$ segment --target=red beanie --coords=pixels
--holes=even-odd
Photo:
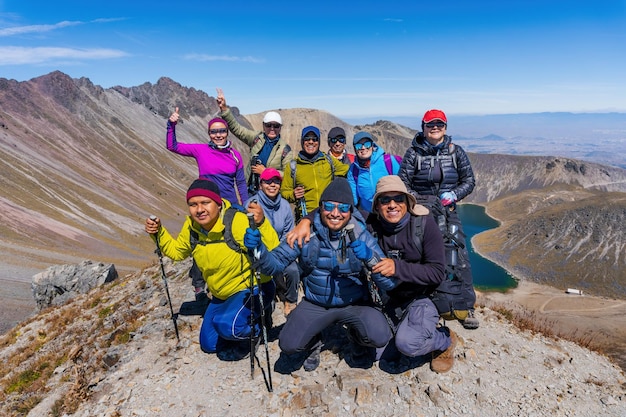
[[[209,180],[205,179],[196,179],[190,186],[187,192],[186,199],[188,202],[190,198],[198,196],[204,196],[209,198],[215,202],[218,206],[222,207],[222,200],[220,196],[219,189],[216,184]]]

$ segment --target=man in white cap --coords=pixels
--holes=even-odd
[[[257,131],[248,129],[239,124],[235,117],[228,106],[222,90],[218,88],[217,102],[221,111],[219,116],[227,121],[230,131],[238,138],[249,146],[251,151],[250,166],[246,166],[246,176],[248,179],[248,191],[251,196],[258,192],[260,174],[267,168],[275,168],[283,175],[285,169],[293,158],[292,149],[284,139],[282,139],[280,134],[283,122],[279,113],[272,111],[266,113],[263,119],[263,131]]]

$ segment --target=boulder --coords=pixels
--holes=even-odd
[[[44,271],[33,276],[31,284],[34,298],[40,310],[53,305],[60,305],[79,294],[83,294],[100,285],[115,280],[118,276],[117,272],[113,264],[96,263],[90,260],[84,260],[79,264],[59,265],[50,267]]]

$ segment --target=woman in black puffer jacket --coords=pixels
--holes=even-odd
[[[473,329],[479,327],[479,322],[474,316],[474,305],[476,300],[470,263],[465,243],[465,235],[459,218],[456,212],[456,202],[462,200],[474,190],[475,180],[471,165],[466,153],[460,146],[453,144],[450,136],[446,135],[447,119],[443,111],[434,109],[426,112],[422,121],[422,131],[417,134],[413,140],[410,148],[406,151],[398,174],[409,190],[421,201],[427,196],[433,196],[441,202],[445,214],[448,231],[456,229],[455,236],[464,246],[458,250],[457,272],[463,282],[463,290],[469,313],[467,319],[462,322],[465,328]],[[437,210],[431,207],[432,214],[437,215]]]

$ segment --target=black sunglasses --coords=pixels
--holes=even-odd
[[[276,177],[265,180],[261,180],[262,183],[269,184],[276,184],[280,185],[281,184],[281,180],[278,178]]]
[[[343,144],[347,143],[346,142],[346,138],[344,137],[334,137],[336,138],[331,138],[330,141],[331,143],[335,143],[339,142]]]
[[[278,129],[281,128],[282,125],[277,123],[264,123],[264,126],[268,128]]]
[[[397,203],[405,203],[406,201],[406,196],[403,194],[397,194],[399,195],[387,196],[381,196],[377,199],[379,203],[384,205],[389,204],[392,200]]]
[[[305,142],[307,141],[311,141],[318,142],[319,140],[320,139],[316,136],[306,136],[301,139]]]
[[[220,129],[210,129],[209,132],[211,134],[223,134],[228,133],[228,129],[222,128]]]
[[[446,127],[446,123],[444,122],[430,122],[423,124],[428,128],[432,128],[436,127],[441,129]]]

